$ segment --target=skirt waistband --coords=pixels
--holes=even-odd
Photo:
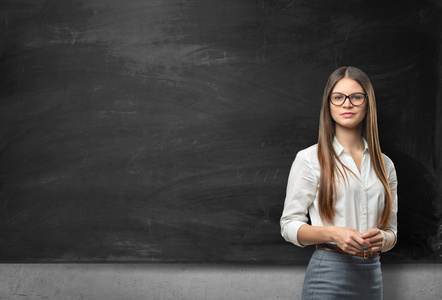
[[[350,254],[340,249],[337,245],[329,244],[320,244],[316,245],[316,247],[317,250],[323,250],[332,251],[337,253],[346,254]],[[358,256],[364,258],[365,260],[379,257],[380,256],[380,252],[370,252],[368,249],[361,252],[357,252],[357,253],[353,255]]]

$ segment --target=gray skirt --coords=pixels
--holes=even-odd
[[[311,300],[354,299],[361,300],[366,299],[375,300],[382,299],[382,277],[380,257],[365,260],[364,258],[347,254],[343,254],[325,250],[316,250],[313,254],[307,269],[303,285],[302,300]]]

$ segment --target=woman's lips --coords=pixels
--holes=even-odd
[[[356,114],[349,112],[345,112],[347,113],[342,113],[342,116],[345,117],[351,117],[355,115]]]

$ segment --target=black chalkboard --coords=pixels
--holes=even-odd
[[[439,91],[441,5],[435,1],[404,1],[180,0],[92,0],[1,1],[0,96],[0,262],[121,262],[306,263],[313,249],[301,249],[287,243],[280,237],[279,220],[282,211],[288,172],[296,152],[316,142],[320,100],[326,79],[333,70],[342,65],[353,65],[365,70],[371,78],[377,94],[382,149],[395,163],[399,178],[399,244],[383,258],[385,262],[441,262],[441,157],[442,145],[441,100]]]

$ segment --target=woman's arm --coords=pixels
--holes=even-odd
[[[283,212],[280,221],[281,229],[281,233],[285,240],[301,247],[305,246],[298,241],[298,230],[306,225],[308,221],[308,209],[314,200],[317,190],[318,180],[311,166],[310,159],[308,151],[302,150],[296,156],[291,168],[288,180]]]
[[[310,204],[311,206],[317,192],[318,183],[318,179],[311,167],[309,156],[307,151],[300,151],[296,156],[289,175],[285,202],[281,220],[281,235],[288,241],[298,246],[303,247],[307,245],[326,243],[332,242],[337,244],[343,250],[352,254],[361,251],[364,245],[368,246],[368,243],[361,238],[361,234],[355,229],[345,227],[327,226],[312,226],[306,223],[308,220],[307,215]]]
[[[332,242],[336,244],[340,248],[347,253],[354,254],[361,251],[364,246],[369,246],[369,241],[364,239],[361,234],[355,229],[350,228],[346,227],[326,226],[312,226],[307,224],[300,227],[298,231],[298,241],[304,246],[308,245],[325,243]]]
[[[377,228],[373,228],[366,231],[362,236],[364,240],[368,241],[368,245],[369,250],[373,252],[382,251],[384,252],[390,250],[395,245],[396,241],[396,237],[393,231],[389,230],[381,230]]]

